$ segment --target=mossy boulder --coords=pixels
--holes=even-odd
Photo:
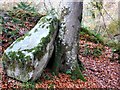
[[[30,80],[34,81],[39,78],[43,70],[46,66],[49,60],[52,55],[54,48],[54,44],[55,38],[57,34],[58,24],[58,19],[53,15],[47,15],[43,17],[42,17],[36,25],[32,30],[22,37],[19,38],[10,45],[5,51],[2,58],[3,63],[3,67],[6,72],[6,74],[10,77],[14,78],[23,82],[26,82]]]

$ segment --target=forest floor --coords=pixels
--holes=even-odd
[[[63,73],[59,73],[58,77],[49,72],[49,69],[47,69],[43,72],[45,72],[45,75],[41,76],[39,80],[35,83],[22,83],[6,76],[2,70],[2,65],[0,61],[0,74],[1,72],[0,80],[1,78],[0,84],[0,88],[23,88],[21,87],[26,88],[109,88],[118,89],[120,90],[120,71],[119,73],[120,68],[120,64],[116,60],[112,62],[110,60],[112,57],[112,49],[106,46],[104,46],[100,44],[96,44],[92,42],[86,40],[84,36],[81,36],[80,45],[80,51],[79,55],[80,59],[83,63],[86,69],[82,72],[85,77],[87,81],[85,82],[79,79],[75,80],[71,79],[70,75],[65,74]],[[0,39],[4,41],[2,42],[4,43],[0,44],[0,51],[2,52],[13,42],[9,42],[11,41],[10,39],[12,38],[7,37],[8,34],[4,32],[2,33],[4,34],[0,35]],[[15,28],[19,26],[20,25],[14,24],[11,22],[7,22],[5,26],[7,28],[12,31],[16,30]],[[24,24],[28,26],[28,28],[27,29],[32,27],[36,24],[31,24],[31,22],[25,22]],[[18,33],[15,34],[19,34],[19,35],[24,33],[26,29],[22,28],[19,29],[22,30]],[[16,39],[14,35],[13,37],[13,41]],[[117,53],[115,56],[118,57]],[[91,53],[92,52],[94,53]]]
[[[120,89],[120,83],[119,78],[120,80],[120,74],[119,69],[120,71],[120,65],[117,61],[111,62],[110,60],[112,52],[110,48],[105,46],[103,52],[102,50],[102,55],[98,56],[100,57],[89,56],[91,55],[85,56],[80,53],[80,59],[83,63],[86,69],[83,73],[87,81],[85,82],[81,81],[80,79],[74,80],[71,79],[69,75],[61,73],[57,76],[53,76],[48,70],[44,71],[46,72],[46,77],[41,77],[37,84],[36,83],[34,87],[39,88],[113,88]],[[7,77],[3,74],[2,75],[2,81],[0,81],[1,85],[2,83],[2,88],[14,88],[12,87],[20,88],[21,86],[26,87],[28,86],[26,86],[17,81]],[[87,41],[81,40],[80,43],[80,47],[83,48],[79,51],[82,52],[85,50],[85,45],[88,44],[90,48],[99,47],[101,47],[101,44],[97,44]],[[0,73],[4,73],[2,71],[2,67],[0,65]],[[29,86],[27,87],[32,87],[31,84],[28,83]]]

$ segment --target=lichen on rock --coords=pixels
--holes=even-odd
[[[14,78],[23,82],[27,82],[29,80],[33,80],[33,81],[37,79],[41,74],[52,54],[54,47],[54,43],[57,32],[58,24],[58,19],[53,15],[47,15],[43,17],[42,17],[36,25],[32,30],[22,37],[19,38],[10,45],[5,51],[3,57],[2,56],[4,70],[5,70],[8,76]]]

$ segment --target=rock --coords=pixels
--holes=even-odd
[[[55,38],[57,34],[58,25],[58,21],[56,17],[52,15],[48,15],[43,17],[42,17],[36,25],[32,30],[22,37],[19,38],[15,41],[6,49],[2,58],[3,63],[3,67],[6,72],[6,74],[10,77],[14,78],[20,81],[25,82],[29,81],[29,80],[33,81],[37,80],[40,76],[43,70],[46,66],[53,52],[54,48],[54,44]]]
[[[114,34],[114,39],[116,42],[120,42],[120,34],[116,34],[115,36]]]

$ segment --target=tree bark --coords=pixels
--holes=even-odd
[[[81,65],[81,63],[79,59],[79,51],[78,53],[79,47],[79,36],[80,26],[82,18],[83,2],[73,2],[75,1],[71,2],[67,1],[65,3],[64,1],[61,9],[60,22],[61,20],[60,27],[56,44],[56,50],[54,65],[53,70],[54,68],[55,73],[58,73],[59,70],[63,72],[69,73],[72,74],[76,74],[77,77],[83,79],[81,80],[85,80],[81,73],[79,65]]]

